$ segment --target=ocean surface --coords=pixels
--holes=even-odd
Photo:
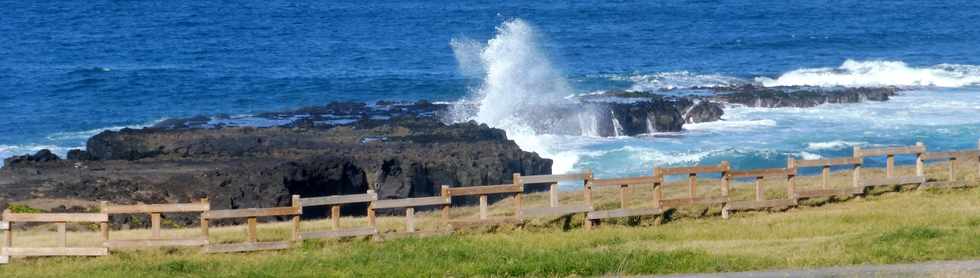
[[[591,168],[600,177],[646,174],[656,165],[694,165],[730,160],[736,168],[784,166],[787,156],[812,158],[850,155],[852,146],[908,145],[921,140],[932,150],[976,148],[980,133],[980,1],[562,1],[428,2],[320,1],[305,4],[281,1],[177,1],[1,1],[0,25],[0,158],[49,148],[62,155],[70,148],[82,148],[87,138],[104,130],[146,126],[166,118],[200,115],[241,115],[324,104],[331,101],[428,100],[477,104],[478,110],[459,114],[453,120],[477,120],[503,129],[525,149],[556,160],[554,172]],[[897,86],[906,90],[889,102],[821,106],[807,109],[726,107],[724,121],[690,125],[678,133],[613,138],[535,133],[523,127],[527,120],[513,109],[531,102],[539,106],[574,95],[610,90],[666,91],[701,86],[722,86],[749,83],[767,86]]]

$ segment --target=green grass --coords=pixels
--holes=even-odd
[[[676,212],[673,218],[658,225],[653,217],[606,222],[593,231],[581,230],[581,216],[550,221],[534,221],[524,229],[500,229],[492,233],[470,230],[446,236],[394,239],[378,242],[363,238],[340,240],[306,241],[298,248],[282,251],[230,254],[201,254],[197,248],[113,252],[112,256],[96,258],[16,258],[10,265],[0,266],[0,277],[180,277],[209,276],[280,277],[284,276],[317,277],[385,276],[389,277],[450,276],[577,276],[741,271],[867,264],[883,264],[980,258],[980,188],[892,192],[835,202],[810,202],[818,206],[806,206],[782,212],[740,212],[725,221],[712,212],[703,216],[700,209]],[[260,225],[260,240],[274,240],[288,237],[287,223]],[[241,227],[222,227],[212,229],[212,241],[219,242],[242,240]],[[37,227],[32,233],[14,237],[17,245],[41,242],[50,235],[45,227]],[[383,230],[398,229],[400,217],[381,217],[379,222]],[[438,218],[438,212],[420,214],[420,227],[431,228]],[[113,237],[137,237],[147,235],[145,230],[113,231]],[[493,205],[492,214],[503,214],[512,209],[506,200]],[[597,206],[614,207],[607,202],[618,202],[613,194],[604,197],[597,194]],[[306,230],[328,227],[327,222],[303,222]],[[454,216],[469,217],[475,212],[471,207],[453,211]],[[69,238],[97,238],[90,232],[74,232]],[[532,194],[527,201],[542,201],[544,194]],[[568,193],[562,198],[563,203],[578,197],[576,193]],[[357,225],[361,219],[345,219],[345,225]],[[178,231],[191,234],[197,231],[192,227]],[[96,244],[77,239],[76,245]]]

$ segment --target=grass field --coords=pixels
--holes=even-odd
[[[300,276],[385,276],[406,277],[429,276],[554,276],[620,274],[651,274],[737,271],[865,264],[884,264],[936,260],[980,258],[980,189],[902,190],[887,188],[865,197],[829,202],[817,200],[784,212],[742,212],[726,220],[717,217],[717,208],[694,208],[679,210],[666,219],[644,218],[605,223],[592,232],[581,229],[582,217],[535,220],[522,229],[505,226],[462,231],[449,235],[376,241],[364,238],[340,240],[304,241],[299,248],[281,251],[234,254],[201,254],[199,248],[171,248],[112,252],[112,256],[96,258],[18,258],[0,268],[0,277],[135,277],[237,276],[260,277]],[[35,227],[28,231],[16,231],[15,245],[41,246],[54,244],[51,227]],[[271,223],[260,225],[260,240],[288,239],[288,223]],[[211,241],[226,242],[244,239],[243,226],[213,228]],[[69,235],[70,245],[99,245],[96,232],[82,229]],[[439,230],[437,211],[420,213],[420,230]],[[596,193],[597,207],[618,207],[617,192]],[[401,217],[383,217],[378,220],[383,231],[400,228]],[[112,238],[135,238],[149,236],[146,230],[113,231]],[[630,205],[641,206],[650,196],[643,187],[634,190]],[[491,214],[506,215],[512,211],[511,200],[503,200],[492,207]],[[977,167],[975,163],[962,165],[959,179],[974,179]],[[769,196],[779,196],[784,189],[780,182],[767,182]],[[454,217],[474,217],[476,209],[469,207],[452,210]],[[328,221],[303,222],[304,230],[327,229]],[[733,196],[752,196],[750,184],[738,184]],[[530,194],[525,203],[544,205],[546,194]],[[942,164],[928,168],[929,177],[945,178]],[[189,236],[199,231],[191,228],[165,231],[175,236]],[[581,200],[580,192],[565,192],[561,202]],[[848,176],[835,173],[834,184],[843,185],[851,180]],[[344,218],[344,226],[363,224],[363,218]],[[800,179],[799,187],[816,186],[816,178]],[[867,176],[882,174],[872,169],[863,173]],[[706,179],[703,183],[707,191],[714,182]],[[898,174],[909,174],[912,169],[900,168]]]

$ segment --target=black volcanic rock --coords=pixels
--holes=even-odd
[[[739,104],[754,107],[811,107],[827,103],[856,103],[866,101],[886,101],[892,96],[897,95],[898,88],[892,87],[858,88],[842,88],[788,87],[763,87],[746,85],[742,86],[720,89],[714,99],[723,102]]]
[[[509,183],[513,173],[529,175],[550,174],[552,161],[522,150],[500,130],[470,122],[448,125],[431,116],[412,117],[399,115],[390,119],[365,117],[349,125],[316,125],[312,127],[237,127],[187,128],[185,122],[174,125],[182,128],[146,128],[103,132],[89,139],[86,151],[72,152],[76,160],[39,162],[0,169],[0,208],[13,201],[41,198],[63,200],[102,200],[123,204],[139,202],[154,203],[189,202],[205,196],[210,197],[213,209],[288,206],[291,194],[299,194],[305,197],[362,193],[370,188],[376,190],[382,199],[430,196],[437,195],[442,185],[463,186]],[[344,212],[365,212],[352,206]],[[324,212],[312,210],[306,214],[315,216]],[[343,106],[352,111],[362,109],[355,106]]]
[[[685,123],[697,123],[717,121],[720,120],[724,112],[721,104],[705,100],[704,101],[700,101],[686,108],[683,113],[683,118]]]
[[[4,160],[4,165],[14,166],[19,165],[31,163],[43,162],[56,161],[60,160],[60,158],[47,149],[42,149],[31,155],[12,156]]]

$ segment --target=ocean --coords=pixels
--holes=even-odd
[[[524,149],[555,160],[554,172],[592,169],[599,178],[646,174],[655,166],[709,164],[729,159],[735,168],[783,167],[787,157],[814,158],[850,155],[852,146],[910,145],[922,140],[932,151],[976,148],[980,133],[980,29],[980,3],[973,1],[564,1],[426,2],[324,1],[305,3],[278,1],[177,1],[3,1],[0,31],[0,158],[48,148],[63,156],[70,148],[82,148],[87,138],[102,131],[147,126],[164,119],[200,115],[241,115],[325,104],[332,101],[425,100],[475,104],[480,108],[452,120],[475,120],[503,129]],[[540,134],[523,127],[527,120],[513,110],[529,101],[541,104],[577,95],[614,90],[669,91],[736,84],[866,87],[898,86],[903,94],[887,102],[824,105],[812,108],[753,108],[732,106],[725,108],[724,121],[685,125],[685,131],[610,138],[581,135]]]

